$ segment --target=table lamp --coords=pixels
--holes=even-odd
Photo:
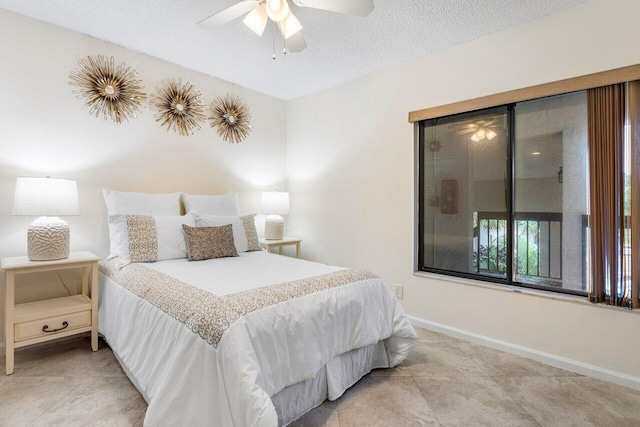
[[[77,186],[75,181],[62,179],[44,178],[18,177],[16,183],[16,187],[13,210],[13,215],[32,216],[40,216],[29,225],[27,233],[28,257],[30,261],[40,261],[62,259],[69,257],[70,241],[69,225],[56,216],[61,215],[79,215],[79,204]]]
[[[268,214],[265,220],[265,239],[270,240],[281,240],[284,236],[284,219],[279,215],[289,214],[289,192],[282,192],[272,191],[270,192],[262,192],[262,214]]]

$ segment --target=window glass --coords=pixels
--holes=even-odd
[[[508,119],[507,108],[502,108],[478,113],[460,115],[427,121],[421,129],[422,152],[421,179],[421,226],[422,240],[419,253],[422,263],[421,267],[463,273],[505,278],[507,273],[506,180],[507,175]]]
[[[586,291],[586,279],[588,275],[588,231],[587,226],[588,204],[588,165],[587,104],[586,91],[518,103],[515,107],[514,254],[514,267],[515,281],[532,285],[578,291]]]

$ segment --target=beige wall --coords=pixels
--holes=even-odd
[[[490,94],[633,64],[640,63],[640,36],[640,3],[636,0],[595,0],[576,8],[478,40],[315,94],[288,102],[287,139],[288,187],[291,195],[292,213],[289,224],[292,232],[304,238],[303,251],[305,257],[322,262],[369,269],[393,283],[404,284],[404,308],[413,316],[476,334],[640,378],[640,341],[633,338],[640,328],[640,315],[634,312],[469,285],[437,277],[426,278],[413,276],[414,178],[413,127],[407,121],[407,112]]]
[[[259,192],[264,189],[286,189],[286,102],[227,83],[139,53],[12,13],[0,9],[0,91],[2,98],[0,105],[0,256],[26,255],[26,227],[35,218],[11,216],[15,179],[19,176],[50,176],[78,180],[81,216],[64,218],[71,224],[71,250],[90,250],[103,256],[109,251],[105,208],[101,193],[102,187],[124,190],[150,192],[183,191],[196,194],[218,194],[228,192],[239,192],[241,213],[256,212],[259,208]],[[186,137],[164,130],[153,118],[153,110],[145,107],[139,117],[121,125],[92,117],[72,92],[73,87],[69,85],[69,73],[81,57],[98,54],[114,56],[117,62],[125,62],[136,70],[150,94],[162,78],[176,77],[192,83],[200,90],[206,103],[227,92],[241,96],[253,112],[253,131],[247,140],[239,144],[230,144],[222,141],[207,122],[195,135]],[[19,286],[16,299],[23,301],[39,296],[67,295],[56,276],[49,275]],[[4,278],[0,282],[3,308]]]

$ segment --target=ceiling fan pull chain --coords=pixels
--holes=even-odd
[[[273,54],[272,59],[275,60],[276,58],[275,48],[276,40],[275,42],[276,36],[276,25],[274,21],[273,26],[273,30],[272,32],[273,38],[272,42],[273,46]]]

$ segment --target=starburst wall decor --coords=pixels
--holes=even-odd
[[[182,84],[182,79],[164,79],[156,88],[157,93],[151,95],[151,104],[158,112],[153,117],[169,130],[172,130],[185,136],[193,134],[194,129],[201,129],[199,122],[205,120],[204,109],[204,105],[201,99],[201,93],[195,89],[195,87],[189,83]]]
[[[239,97],[235,97],[228,94],[224,97],[218,98],[210,105],[211,115],[209,116],[211,127],[217,127],[217,132],[224,141],[231,143],[238,143],[246,139],[251,131],[251,121],[252,117],[248,107]]]
[[[102,114],[106,120],[110,119],[116,123],[122,123],[122,121],[128,121],[130,117],[136,117],[136,111],[141,112],[140,106],[146,99],[141,80],[137,80],[137,72],[123,62],[116,69],[113,58],[99,55],[94,57],[88,56],[79,61],[76,70],[72,70],[70,74],[70,84],[80,88],[75,92],[79,98],[84,98],[86,104],[89,108],[89,113],[97,117]]]

